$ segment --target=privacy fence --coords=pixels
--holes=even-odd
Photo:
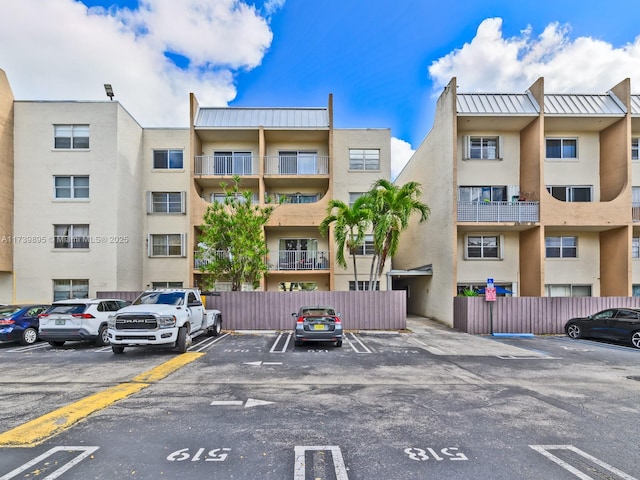
[[[487,302],[484,297],[454,297],[454,328],[472,334],[509,333],[558,334],[564,333],[564,325],[570,318],[586,316],[608,308],[621,307],[640,308],[640,297],[498,297],[495,302]]]
[[[341,313],[344,328],[348,330],[400,330],[406,328],[406,299],[404,291],[361,291],[355,292],[315,291],[313,292],[220,292],[213,295],[205,295],[207,309],[220,309],[223,319],[223,328],[234,330],[287,330],[293,328],[294,322],[291,314],[298,311],[302,305],[323,305],[332,306],[336,311]],[[140,292],[98,292],[97,296],[101,298],[118,298],[133,301]]]

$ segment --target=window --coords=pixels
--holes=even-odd
[[[466,237],[466,259],[497,259],[501,258],[501,245],[500,236],[494,235],[482,235],[472,236],[470,235]]]
[[[478,186],[470,187],[465,186],[463,187],[459,187],[458,192],[458,200],[461,202],[490,202],[507,201],[507,186]]]
[[[577,139],[573,138],[546,138],[546,159],[577,159]]]
[[[284,194],[282,193],[276,193],[276,201],[289,204],[300,204],[313,203],[317,202],[320,198],[320,194],[317,193],[313,194],[291,193]]]
[[[148,205],[148,213],[172,213],[181,214],[185,213],[185,192],[149,192]]]
[[[349,170],[380,170],[380,149],[349,149]]]
[[[373,255],[375,252],[374,242],[373,235],[368,234],[364,236],[364,242],[357,247],[351,250],[350,254],[361,255]]]
[[[313,151],[279,151],[279,173],[285,175],[289,174],[294,175],[315,174],[319,173],[317,157],[317,152]]]
[[[632,258],[640,258],[640,237],[633,237],[632,240]]]
[[[632,141],[631,152],[632,156],[632,160],[638,160],[640,159],[639,152],[639,138],[633,138]]]
[[[278,290],[282,292],[283,291],[318,291],[317,282],[280,282],[278,286]]]
[[[350,209],[354,204],[357,199],[361,197],[366,193],[364,192],[349,192],[349,205]]]
[[[592,186],[547,186],[546,189],[556,199],[567,202],[592,202]]]
[[[241,152],[219,151],[214,153],[214,175],[248,175],[252,174],[252,152]]]
[[[370,284],[369,281],[358,281],[358,290],[362,291],[366,290],[370,290],[369,289]],[[355,281],[349,281],[349,291],[355,291]],[[375,281],[373,290],[379,291],[377,290],[381,289],[379,287],[379,281]]]
[[[89,125],[54,125],[54,149],[89,149]]]
[[[211,193],[210,198],[211,203],[225,203],[228,194],[222,193]],[[243,192],[238,192],[234,194],[234,197],[238,203],[244,203],[246,200]],[[252,192],[251,199],[251,204],[258,204],[258,192]]]
[[[185,242],[185,238],[184,234],[150,234],[149,249],[149,256],[153,257],[160,256],[173,256],[180,257],[184,256],[185,248],[184,249]]]
[[[89,199],[89,176],[54,176],[54,199]]]
[[[548,297],[591,297],[591,285],[583,285],[561,284],[546,284],[545,287],[545,295]]]
[[[638,284],[633,284],[632,287],[632,296],[635,297],[640,297],[640,285]]]
[[[182,282],[160,281],[162,282],[152,282],[152,288],[154,289],[171,288],[183,288],[183,282]]]
[[[500,153],[499,149],[500,141],[500,137],[496,136],[485,137],[481,136],[472,136],[467,137],[466,150],[466,154],[465,158],[470,159],[494,160],[500,158]]]
[[[577,237],[571,236],[565,237],[545,237],[546,254],[546,258],[577,258]]]
[[[153,150],[153,169],[183,169],[183,150]]]
[[[89,281],[86,279],[75,279],[57,280],[53,279],[53,300],[55,301],[72,299],[73,298],[89,298]]]
[[[54,248],[59,249],[85,249],[89,248],[90,241],[89,232],[89,225],[83,224],[61,224],[57,225],[54,225]]]

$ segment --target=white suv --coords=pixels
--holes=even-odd
[[[39,337],[55,347],[61,346],[67,341],[91,341],[100,347],[109,344],[107,329],[108,317],[130,303],[120,299],[71,299],[55,302],[43,313],[39,315]]]

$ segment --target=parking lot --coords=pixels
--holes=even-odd
[[[0,480],[33,478],[90,479],[136,478],[348,480],[363,479],[632,479],[640,478],[639,431],[640,351],[627,346],[552,336],[525,338],[498,338],[463,334],[426,321],[413,320],[407,332],[348,332],[341,348],[328,344],[294,345],[290,332],[223,332],[222,336],[198,338],[183,356],[169,350],[130,348],[122,355],[113,355],[110,348],[70,342],[60,349],[39,342],[33,346],[0,345],[3,374],[0,380],[0,399],[4,407],[0,415]],[[44,424],[53,429],[50,434],[34,434]]]

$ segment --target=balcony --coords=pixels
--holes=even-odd
[[[329,270],[329,251],[308,250],[310,251],[280,251],[270,252],[269,271],[298,271],[321,270]]]
[[[202,270],[202,267],[210,263],[211,259],[201,258],[197,258],[197,254],[198,255],[202,254],[202,251],[194,251],[194,270]],[[225,250],[216,250],[214,251],[208,251],[209,255],[212,255],[219,258],[222,258],[228,255],[228,252]]]
[[[329,156],[305,155],[278,155],[276,156],[265,156],[265,174],[270,175],[298,175],[302,176],[309,175],[328,175],[329,171]]]
[[[539,222],[539,202],[522,201],[516,202],[458,202],[457,207],[457,222],[491,222],[498,223],[503,222],[526,223],[532,223]]]
[[[237,175],[242,176],[257,175],[259,171],[258,164],[258,158],[251,155],[214,155],[210,156],[195,156],[194,174],[202,176],[230,176]]]

